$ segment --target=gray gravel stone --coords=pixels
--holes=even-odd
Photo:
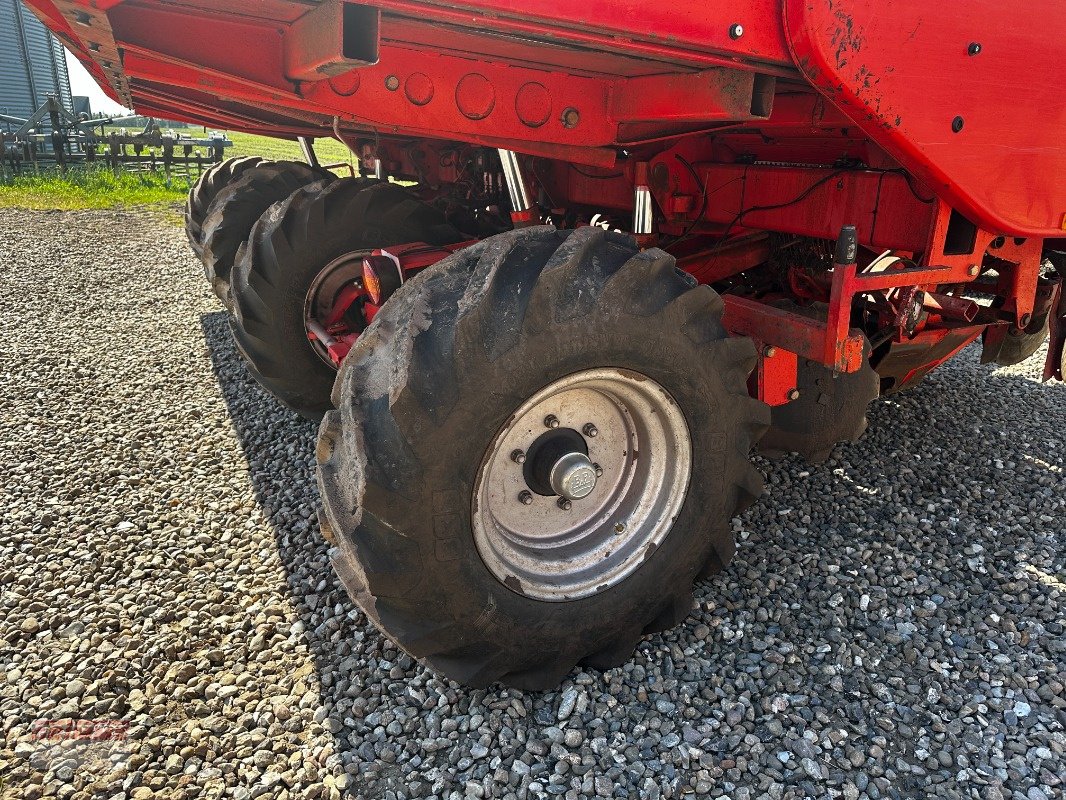
[[[574,687],[568,687],[562,694],[557,714],[557,720],[563,721],[569,718],[575,709],[578,695],[578,690]]]
[[[973,347],[912,390],[874,404],[868,434],[815,467],[792,459],[757,464],[767,473],[769,495],[734,523],[739,552],[727,571],[698,585],[691,617],[675,630],[645,638],[630,662],[606,673],[575,670],[557,691],[468,690],[427,673],[371,627],[338,585],[318,528],[312,426],[276,404],[245,374],[216,303],[171,214],[142,211],[47,213],[1,210],[0,215],[0,627],[4,668],[0,680],[0,773],[17,796],[87,798],[465,798],[713,797],[988,798],[1039,800],[1061,796],[1066,766],[1064,583],[1066,579],[1066,388],[1039,382],[1041,354],[1012,369],[980,366]],[[32,736],[34,721],[77,717],[123,724],[104,750],[77,749],[72,763]]]

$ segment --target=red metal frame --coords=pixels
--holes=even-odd
[[[969,0],[964,4],[937,4],[922,0],[835,0],[831,3],[784,0],[784,24],[790,52],[806,78],[852,118],[889,153],[961,211],[988,229],[1028,236],[1056,236],[1066,227],[1066,188],[1059,177],[1066,172],[1066,149],[1061,145],[1066,112],[1061,101],[1061,66],[1066,60],[1066,9],[1059,0],[1036,0],[1026,4],[1023,13],[1007,13],[997,0]],[[1029,57],[1036,46],[1049,58]]]
[[[1038,0],[1023,13],[1005,15],[993,0],[967,0],[965,8],[916,0],[832,0],[740,0],[735,3],[682,2],[662,7],[601,0],[549,0],[533,5],[512,0],[381,0],[370,5],[327,0],[314,5],[284,0],[27,0],[115,99],[151,114],[279,136],[332,136],[441,197],[462,178],[454,153],[469,147],[505,148],[524,154],[522,162],[542,209],[523,211],[515,224],[535,223],[546,212],[577,225],[599,211],[623,228],[632,212],[634,184],[647,181],[656,205],[656,230],[639,242],[667,248],[692,275],[725,291],[728,327],[784,354],[760,364],[759,394],[772,403],[787,395],[792,356],[808,358],[835,370],[852,371],[862,364],[864,338],[855,326],[860,308],[875,309],[897,345],[939,363],[943,348],[963,340],[959,322],[980,313],[975,325],[1027,325],[1034,312],[1043,241],[1066,231],[1065,105],[1058,101],[1059,67],[1066,59],[1066,8],[1057,0]],[[776,256],[768,232],[827,240],[852,224],[865,251],[858,262],[811,274],[790,266],[783,289],[793,301],[827,303],[826,323],[780,307],[746,282]],[[997,274],[995,312],[967,307],[960,290],[991,270]],[[869,273],[865,262],[884,249],[904,257],[905,267]]]
[[[348,38],[321,33],[342,17],[345,3],[329,0],[314,8],[281,0],[194,0],[178,5],[151,0],[31,0],[30,4],[119,100],[203,119],[245,119],[247,126],[302,135],[310,128],[324,131],[335,116],[348,128],[387,134],[458,139],[587,163],[613,164],[614,148],[725,127],[776,129],[771,108],[786,96],[829,97],[856,140],[868,140],[981,226],[1005,234],[1042,237],[1061,235],[1066,219],[1066,186],[1054,177],[1066,171],[1066,152],[1060,145],[1066,113],[1056,99],[1059,65],[1066,60],[1066,12],[1057,0],[1037,0],[1037,6],[1005,19],[994,0],[967,0],[964,27],[954,6],[915,0],[841,0],[830,5],[796,0],[751,0],[729,4],[684,3],[657,8],[600,1],[549,0],[533,6],[509,0],[469,0],[461,6],[426,0],[384,0],[373,5],[374,46],[352,53]],[[207,108],[198,100],[206,91],[214,100]],[[362,29],[348,37],[364,45]],[[1029,58],[1036,45],[1042,58]]]
[[[797,399],[798,354],[769,346],[765,346],[760,349],[760,357],[756,367],[749,379],[749,389],[754,396],[771,406],[780,406]]]

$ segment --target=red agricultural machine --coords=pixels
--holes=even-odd
[[[189,196],[188,235],[231,318],[234,338],[255,378],[289,407],[322,422],[317,449],[324,527],[341,580],[367,616],[424,665],[468,685],[554,686],[577,662],[605,668],[627,660],[642,635],[674,626],[689,613],[693,580],[723,568],[735,551],[729,520],[763,492],[749,452],[796,453],[815,461],[862,433],[869,401],[913,386],[938,365],[980,338],[984,361],[1012,365],[1034,354],[1051,334],[1044,378],[1063,378],[1066,116],[1060,83],[1066,58],[1066,6],[1051,0],[1012,10],[990,0],[749,0],[648,4],[625,1],[385,0],[366,4],[333,0],[28,0],[113,98],[145,114],[301,140],[308,163],[231,159],[205,174]],[[358,155],[361,175],[339,179],[318,165],[312,143],[333,136]]]

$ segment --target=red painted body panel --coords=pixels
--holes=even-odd
[[[113,97],[147,114],[278,136],[337,137],[390,173],[429,187],[458,186],[457,154],[472,145],[519,152],[541,211],[523,210],[522,222],[546,213],[579,224],[595,211],[624,229],[638,183],[654,197],[654,233],[639,236],[642,245],[666,245],[694,275],[738,296],[728,305],[738,332],[842,370],[855,370],[862,357],[850,328],[864,304],[892,308],[886,323],[900,338],[963,341],[939,313],[909,331],[899,322],[910,301],[961,304],[961,288],[989,268],[997,274],[997,311],[981,324],[1025,326],[1033,310],[1044,239],[1062,237],[1066,224],[1066,109],[1058,81],[1066,56],[1066,6],[1058,0],[1038,0],[1019,11],[985,0],[935,4],[922,0],[689,0],[663,6],[627,0],[464,0],[381,0],[370,6],[329,0],[26,0]],[[795,299],[829,303],[828,325],[774,309],[736,275],[777,258],[767,233],[831,241],[844,225],[854,225],[861,247],[900,252],[912,268],[871,275],[852,268],[815,276],[789,266],[785,283]]]
[[[1046,237],[1060,235],[1066,223],[1066,148],[1066,105],[1062,83],[1066,54],[1066,6],[1059,0],[1037,0],[1013,8],[995,0],[970,0],[964,3],[931,3],[926,0],[785,0],[786,32],[796,61],[806,77],[892,155],[958,209],[991,230]]]
[[[560,146],[557,155],[593,164],[610,160],[599,148],[678,135],[685,130],[756,118],[728,106],[732,95],[691,76],[696,70],[720,67],[782,78],[802,76],[843,110],[870,140],[986,230],[1047,238],[1062,230],[1066,208],[1066,183],[1055,179],[1066,170],[1066,105],[1058,101],[1061,64],[1066,63],[1066,6],[1051,0],[1013,15],[991,0],[969,0],[964,8],[915,0],[757,0],[650,5],[632,0],[555,0],[533,5],[512,0],[470,0],[460,5],[420,0],[381,0],[380,62],[307,85],[286,74],[287,55],[298,47],[295,22],[310,11],[309,4],[276,0],[170,3],[153,0],[31,0],[30,4],[116,96],[145,110],[226,126],[293,135],[327,131],[333,117],[373,131],[511,145],[525,152],[548,154],[544,144]],[[548,89],[544,123],[523,122],[511,107],[520,88],[533,82]],[[382,90],[384,78],[395,73],[403,87],[416,71],[431,81],[436,102],[415,103],[410,92]],[[466,114],[455,99],[461,80],[472,73],[486,77],[488,99],[472,89]],[[580,124],[568,128],[557,119],[568,107],[580,111]],[[982,44],[979,56],[966,54],[971,41]],[[965,120],[961,132],[951,133],[955,117]],[[729,32],[739,23],[744,33],[733,39]]]

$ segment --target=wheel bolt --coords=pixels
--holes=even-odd
[[[520,449],[516,449],[511,453],[511,458],[515,463],[520,464],[524,464],[526,460],[526,456],[524,452]]]
[[[533,498],[532,493],[524,489],[518,496],[519,501],[525,505],[529,505],[533,503]]]
[[[558,418],[554,415],[547,415],[544,420],[544,424],[547,428],[554,429],[558,428],[560,425]]]
[[[586,437],[591,438],[595,438],[598,434],[598,429],[591,423],[587,423],[583,428],[583,432]]]
[[[593,466],[597,477],[601,477],[603,474],[603,469],[598,463],[594,463]]]
[[[800,398],[800,393],[798,389],[793,388],[788,392],[787,396],[790,401],[794,401]]]
[[[572,507],[571,501],[565,498],[559,498],[557,504],[559,508],[565,511],[569,511]]]

